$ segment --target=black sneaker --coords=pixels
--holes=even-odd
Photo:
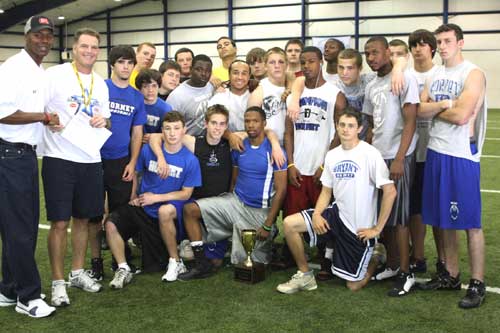
[[[461,299],[458,305],[460,308],[467,309],[478,307],[483,303],[485,296],[485,284],[480,281],[475,279],[471,279],[465,296]]]
[[[421,260],[417,260],[417,259],[411,264],[410,265],[410,272],[415,274],[416,273],[426,273],[427,271],[427,264],[425,259]]]
[[[187,281],[195,279],[202,279],[207,278],[214,274],[215,270],[213,268],[212,264],[208,261],[207,260],[204,264],[197,262],[196,265],[189,270],[185,273],[182,273],[177,276],[177,280],[183,281]]]
[[[395,282],[392,289],[389,291],[387,295],[391,297],[399,297],[404,296],[409,293],[412,288],[415,284],[415,278],[413,273],[410,273],[400,272],[396,278]]]
[[[98,281],[102,281],[104,277],[103,259],[101,258],[94,258],[92,259],[91,260],[91,269],[87,271],[87,273],[93,280]]]
[[[444,273],[438,275],[429,281],[418,285],[420,289],[425,290],[460,290],[461,286],[460,275],[454,278],[450,276],[449,272],[445,269]]]
[[[442,274],[446,272],[445,262],[438,260],[436,263],[436,274],[438,275]]]

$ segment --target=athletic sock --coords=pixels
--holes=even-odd
[[[71,276],[74,277],[84,272],[84,269],[78,269],[76,270],[72,270],[71,272]]]
[[[314,271],[310,270],[307,272],[303,272],[303,275],[308,276],[313,276],[313,272]]]
[[[194,247],[199,247],[203,246],[203,241],[192,241],[194,242],[190,242],[191,247],[194,249]]]
[[[328,246],[325,250],[325,256],[324,256],[326,259],[333,260],[333,248],[328,248]]]
[[[118,268],[122,268],[129,272],[131,271],[130,267],[127,262],[122,263],[118,264]]]
[[[52,284],[53,287],[57,285],[64,284],[65,284],[65,280],[54,280],[53,279]]]

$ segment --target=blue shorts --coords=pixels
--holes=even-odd
[[[427,151],[427,159],[425,164],[423,190],[422,207],[423,223],[445,229],[449,229],[464,230],[476,228],[481,228],[481,205],[480,182],[480,163],[435,152],[429,148]],[[471,150],[475,149],[475,145],[471,145]]]

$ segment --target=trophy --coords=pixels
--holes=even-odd
[[[251,229],[246,229],[241,231],[241,236],[242,244],[247,254],[247,258],[241,263],[235,266],[234,275],[235,280],[242,282],[253,284],[264,280],[265,276],[265,268],[264,264],[260,263],[254,263],[251,258],[251,254],[255,245],[256,239],[256,231]]]

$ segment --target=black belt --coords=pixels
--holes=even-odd
[[[469,140],[470,144],[476,144],[476,139],[474,137],[470,137]]]
[[[4,145],[15,148],[19,149],[23,149],[31,151],[35,151],[36,149],[36,145],[31,145],[24,143],[14,143],[7,141],[4,140],[0,138],[0,145]]]

